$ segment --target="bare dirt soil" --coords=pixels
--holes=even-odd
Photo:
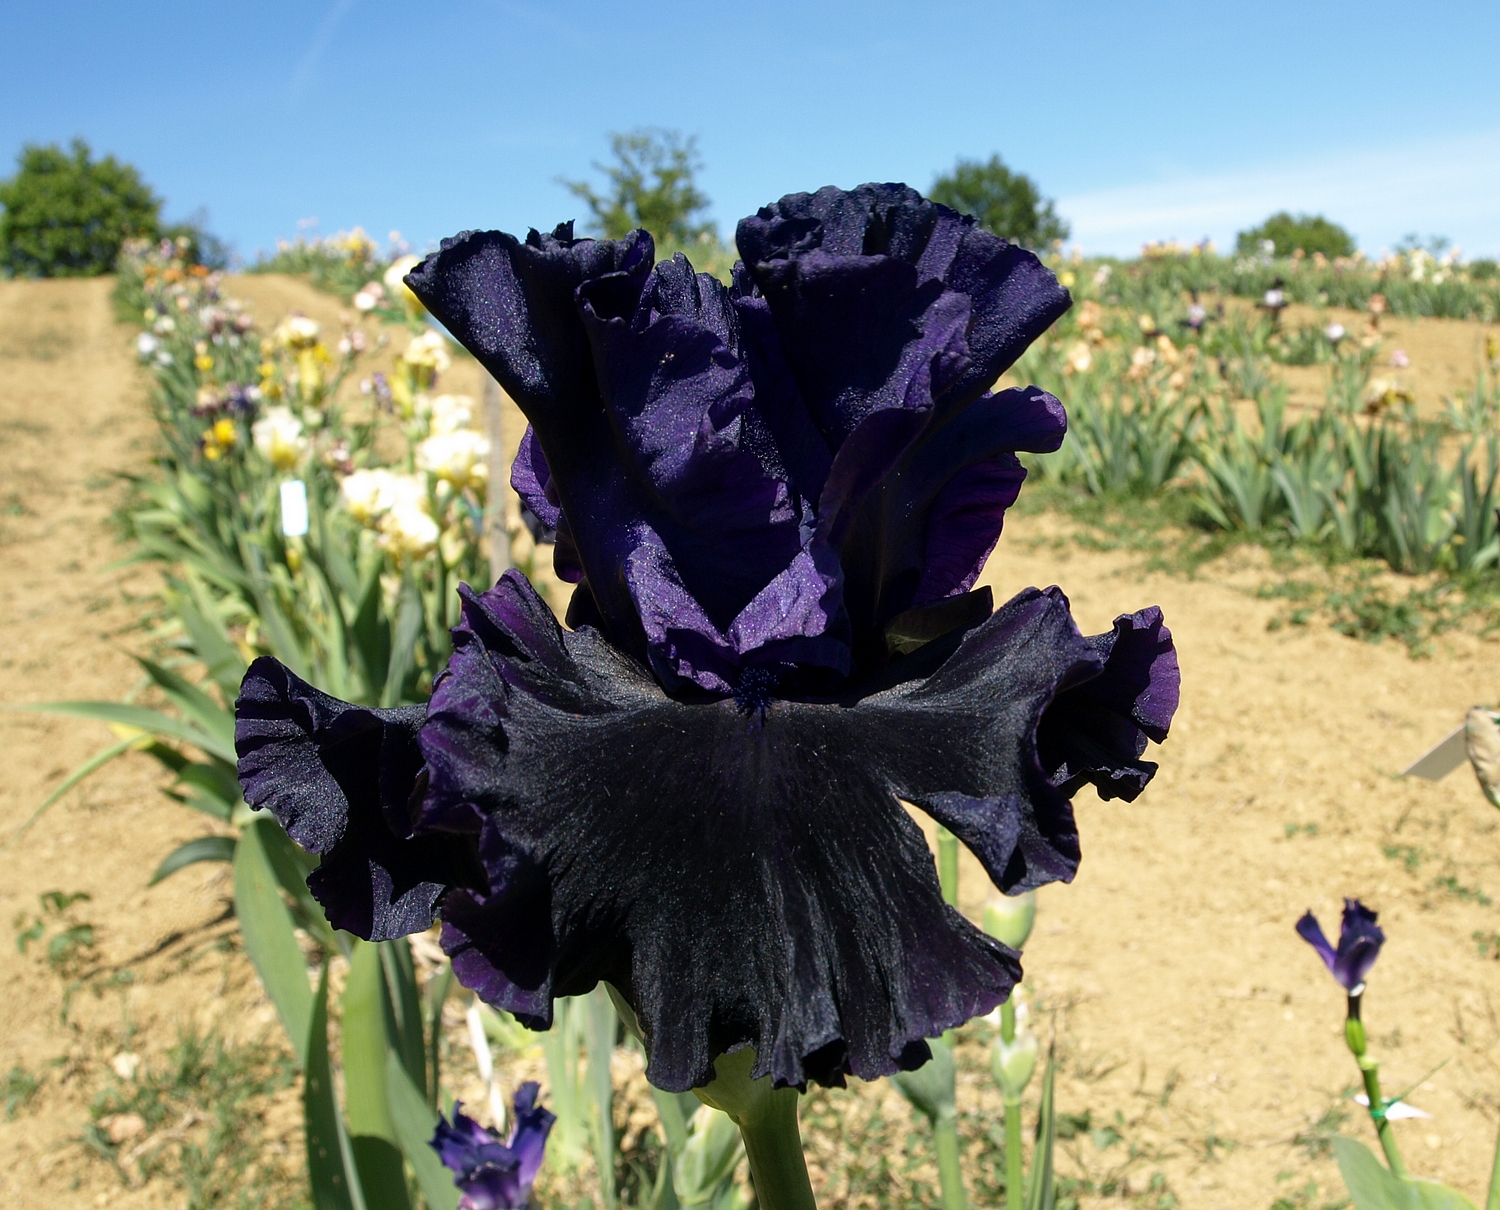
[[[1058,517],[1015,517],[985,576],[1002,599],[1025,585],[1063,584],[1086,631],[1104,631],[1117,613],[1160,603],[1180,647],[1184,698],[1157,780],[1136,804],[1077,799],[1085,859],[1075,884],[1046,889],[1025,964],[1043,1038],[1055,1028],[1060,1066],[1058,1106],[1075,1128],[1059,1166],[1109,1191],[1082,1200],[1225,1210],[1320,1207],[1344,1196],[1325,1141],[1332,1129],[1374,1142],[1362,1110],[1348,1101],[1357,1073],[1341,1042],[1342,996],[1291,926],[1308,906],[1336,930],[1341,895],[1357,895],[1378,909],[1390,940],[1370,981],[1365,1017],[1391,1093],[1431,1074],[1409,1096],[1431,1119],[1397,1124],[1411,1167],[1481,1198],[1500,1121],[1500,963],[1482,953],[1500,919],[1500,821],[1464,769],[1438,784],[1400,779],[1396,772],[1457,724],[1468,705],[1497,700],[1497,644],[1462,631],[1437,638],[1431,658],[1412,660],[1400,644],[1368,645],[1315,626],[1267,630],[1277,606],[1253,594],[1274,573],[1257,553],[1233,553],[1188,578],[1144,571],[1137,555],[1089,549]],[[22,935],[40,918],[44,934],[25,947],[0,941],[0,1063],[8,1109],[0,1106],[0,1206],[143,1208],[183,1204],[170,1175],[152,1175],[152,1156],[176,1138],[206,1139],[210,1124],[188,1107],[131,1141],[132,1161],[115,1169],[85,1143],[94,1099],[130,1083],[128,1055],[159,1071],[183,1034],[215,1034],[233,1047],[279,1046],[279,1027],[235,941],[224,867],[196,865],[148,889],[151,870],[170,848],[212,827],[161,796],[154,763],[130,756],[69,794],[29,833],[0,847],[0,915]],[[0,703],[125,696],[140,679],[126,652],[145,648],[139,625],[155,573],[125,566],[108,517],[125,492],[117,473],[142,470],[151,451],[151,425],[128,328],[113,322],[106,281],[0,284]],[[0,714],[0,838],[12,835],[64,774],[113,738],[101,725],[10,711]],[[301,1163],[296,1086],[287,1082],[246,1102],[234,1128],[258,1139],[265,1157],[243,1177],[248,1187],[287,1184]],[[339,306],[301,282],[264,277],[235,284],[267,323],[293,307],[335,325]],[[841,1110],[851,1142],[873,1111],[906,1122],[905,1105],[885,1086],[819,1094],[809,1111]],[[961,1048],[964,1103],[993,1106],[978,1026]],[[844,1204],[840,1162],[820,1130],[815,1167],[829,1206]],[[1445,361],[1461,381],[1477,327],[1441,331]],[[962,904],[977,915],[988,883],[965,853]],[[84,938],[49,964],[48,940],[77,924],[93,925],[93,946]],[[478,392],[476,368],[459,361],[446,389]],[[39,898],[52,890],[92,896],[50,913]],[[1424,322],[1405,340],[1419,377]]]

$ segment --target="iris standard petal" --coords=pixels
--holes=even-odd
[[[610,980],[630,999],[648,1036],[652,1083],[678,1091],[710,1079],[713,1057],[747,1041],[757,1047],[759,1071],[784,1084],[878,1076],[921,1061],[927,1038],[1001,1002],[1018,974],[1015,958],[941,902],[930,851],[898,800],[911,801],[957,829],[1007,891],[1071,876],[1078,860],[1072,813],[1037,756],[1036,728],[1060,690],[1102,672],[1107,661],[1076,631],[1061,593],[1029,590],[965,633],[951,634],[892,664],[869,691],[829,701],[771,700],[762,714],[745,714],[732,702],[675,702],[640,668],[588,630],[565,634],[521,576],[509,572],[488,594],[466,596],[455,658],[436,688],[420,741],[431,773],[424,815],[434,826],[479,826],[488,886],[449,895],[444,941],[461,980],[536,1028],[550,1022],[551,1000]]]
[[[411,834],[423,760],[415,738],[426,711],[420,706],[381,710],[350,705],[313,688],[271,657],[260,657],[246,673],[236,707],[236,746],[241,784],[250,807],[270,810],[300,846],[323,857],[319,868],[309,876],[308,885],[334,925],[369,940],[385,940],[431,927],[436,899],[449,885],[473,881],[479,872],[470,844],[457,837]]]
[[[518,1161],[518,1175],[523,1188],[529,1189],[537,1176],[544,1158],[545,1146],[549,1132],[556,1119],[554,1114],[537,1104],[539,1085],[533,1080],[522,1084],[515,1094],[513,1105],[515,1124],[508,1145]]]
[[[936,281],[969,299],[972,320],[966,334],[968,363],[947,385],[947,402],[959,408],[981,395],[1071,304],[1069,294],[1034,255],[978,227],[974,220],[928,200],[903,184],[866,184],[848,192],[828,186],[814,193],[791,194],[740,223],[735,236],[746,265],[804,256],[816,250],[842,257],[886,256],[914,266],[921,282]]]
[[[1061,404],[1052,395],[1030,386],[983,397],[967,409],[925,431],[901,457],[884,480],[881,491],[866,498],[838,552],[845,574],[845,594],[858,647],[865,647],[892,615],[970,590],[1001,533],[1005,512],[1014,503],[1025,474],[1014,452],[1050,452],[1059,446],[1067,424]]]
[[[1345,899],[1337,954],[1330,970],[1344,987],[1351,989],[1363,983],[1371,970],[1385,941],[1385,935],[1376,923],[1377,913],[1366,907],[1359,900]]]

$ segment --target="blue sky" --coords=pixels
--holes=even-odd
[[[770,0],[728,5],[704,0],[465,0],[443,4],[366,0],[8,4],[0,16],[0,166],[26,141],[64,141],[77,135],[138,165],[177,218],[206,207],[212,227],[248,259],[314,218],[323,234],[359,223],[378,237],[397,227],[419,248],[463,228],[544,226],[580,213],[558,177],[588,177],[610,131],[654,124],[696,134],[706,166],[701,179],[725,235],[738,217],[788,191],[893,178],[924,188],[958,157],[999,153],[1053,196],[1086,251],[1130,254],[1146,239],[1214,237],[1223,247],[1237,230],[1280,208],[1327,212],[1373,253],[1410,231],[1451,237],[1471,255],[1500,255],[1500,3],[1157,3],[1011,3]]]

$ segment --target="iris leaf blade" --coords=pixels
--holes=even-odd
[[[189,865],[208,861],[233,862],[237,841],[235,837],[221,836],[205,836],[185,843],[172,851],[158,866],[147,885],[152,886]]]

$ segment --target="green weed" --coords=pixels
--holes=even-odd
[[[1393,845],[1383,846],[1383,853],[1389,859],[1402,861],[1408,873],[1416,873],[1427,856],[1423,850],[1411,845]]]
[[[89,1149],[111,1164],[127,1183],[165,1178],[184,1194],[187,1210],[279,1210],[298,1205],[303,1194],[300,1172],[279,1172],[267,1158],[275,1153],[265,1119],[267,1097],[294,1084],[296,1070],[291,1055],[264,1045],[231,1046],[221,1040],[185,1030],[162,1062],[142,1066],[133,1080],[114,1082],[95,1097],[83,1140]],[[145,1131],[139,1140],[113,1143],[107,1130],[111,1119],[138,1114]]]
[[[1481,890],[1460,884],[1455,876],[1449,875],[1435,879],[1429,886],[1430,890],[1444,890],[1455,897],[1468,902],[1473,902],[1483,906],[1489,906],[1494,901]]]
[[[4,1109],[7,1120],[14,1118],[15,1114],[32,1100],[40,1086],[40,1080],[28,1072],[19,1064],[11,1068],[4,1078]]]
[[[1332,1154],[1332,1141],[1350,1115],[1345,1103],[1354,1090],[1351,1085],[1308,1127],[1294,1135],[1292,1141],[1293,1145],[1302,1147],[1308,1159],[1326,1158]]]

